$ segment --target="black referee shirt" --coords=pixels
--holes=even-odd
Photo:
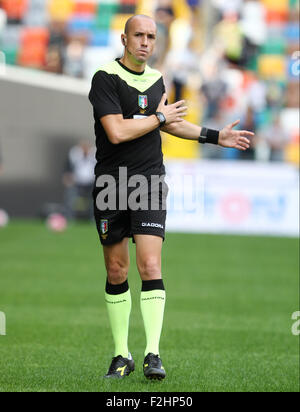
[[[145,176],[165,174],[161,144],[161,138],[159,128],[135,140],[117,145],[113,145],[109,140],[101,123],[100,118],[107,115],[116,114],[122,114],[125,119],[141,118],[155,114],[165,89],[161,73],[146,66],[144,73],[136,73],[125,67],[118,59],[100,68],[93,78],[89,99],[93,107],[94,114],[97,151],[96,155],[97,163],[95,170],[96,177],[103,174],[110,174],[117,177],[119,173],[119,167],[127,167],[128,175],[141,174]]]

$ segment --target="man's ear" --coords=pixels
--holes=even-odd
[[[125,46],[127,46],[127,41],[125,36],[122,36],[122,44]]]

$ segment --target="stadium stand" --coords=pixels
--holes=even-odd
[[[270,128],[281,113],[281,126],[285,128],[284,119],[291,119],[291,115],[299,106],[299,0],[237,0],[233,1],[219,0],[157,0],[153,1],[139,0],[0,0],[0,46],[1,56],[5,56],[6,64],[20,66],[90,80],[100,65],[122,55],[120,35],[129,16],[135,13],[151,14],[158,23],[158,47],[150,64],[163,72],[171,100],[182,96],[189,102],[189,120],[195,123],[222,124],[238,116],[245,125],[249,112],[253,115],[252,124],[259,137],[253,142],[253,150],[247,153],[246,159],[271,160],[270,151],[265,150]],[[199,147],[193,143],[180,141],[164,136],[164,149],[166,157],[186,158],[210,157],[214,158],[244,159],[243,155],[234,151],[221,152],[217,149],[203,148],[199,153]],[[299,127],[289,127],[289,140],[283,139],[284,160],[299,163]]]

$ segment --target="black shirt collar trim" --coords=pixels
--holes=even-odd
[[[123,64],[121,63],[119,58],[116,59],[116,60],[121,67],[125,70],[135,75],[139,75],[140,76],[144,74],[145,73],[145,69],[143,72],[137,72],[130,69]]]

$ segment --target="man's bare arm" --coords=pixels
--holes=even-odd
[[[222,129],[219,133],[219,137],[218,144],[223,147],[234,148],[245,151],[250,147],[250,142],[249,138],[255,135],[253,133],[248,131],[242,130],[233,130],[234,127],[238,125],[240,121],[239,120],[229,125]],[[161,130],[177,137],[190,140],[194,140],[198,141],[201,133],[202,128],[187,121],[184,121],[180,123],[172,123],[161,128]]]
[[[156,115],[150,116],[144,119],[124,119],[122,114],[117,114],[113,115],[107,115],[101,118],[100,120],[111,143],[114,144],[118,144],[134,140],[154,130],[159,127],[160,123]],[[179,123],[183,121],[182,117],[186,116],[186,109],[188,108],[182,106],[183,101],[176,102],[175,104],[169,105],[165,105],[167,97],[166,94],[164,94],[158,107],[158,110],[164,114],[167,124],[171,123],[174,124]]]
[[[105,116],[100,119],[103,126],[110,142],[115,145],[118,144],[131,141],[136,139],[152,131],[159,127],[159,121],[157,117],[153,115],[141,120],[139,119],[124,119],[122,114],[116,115],[109,115]]]
[[[198,140],[199,137],[201,132],[201,127],[184,120],[183,122],[176,124],[177,123],[172,123],[161,128],[162,131],[170,134],[176,137],[177,137],[189,140]]]

